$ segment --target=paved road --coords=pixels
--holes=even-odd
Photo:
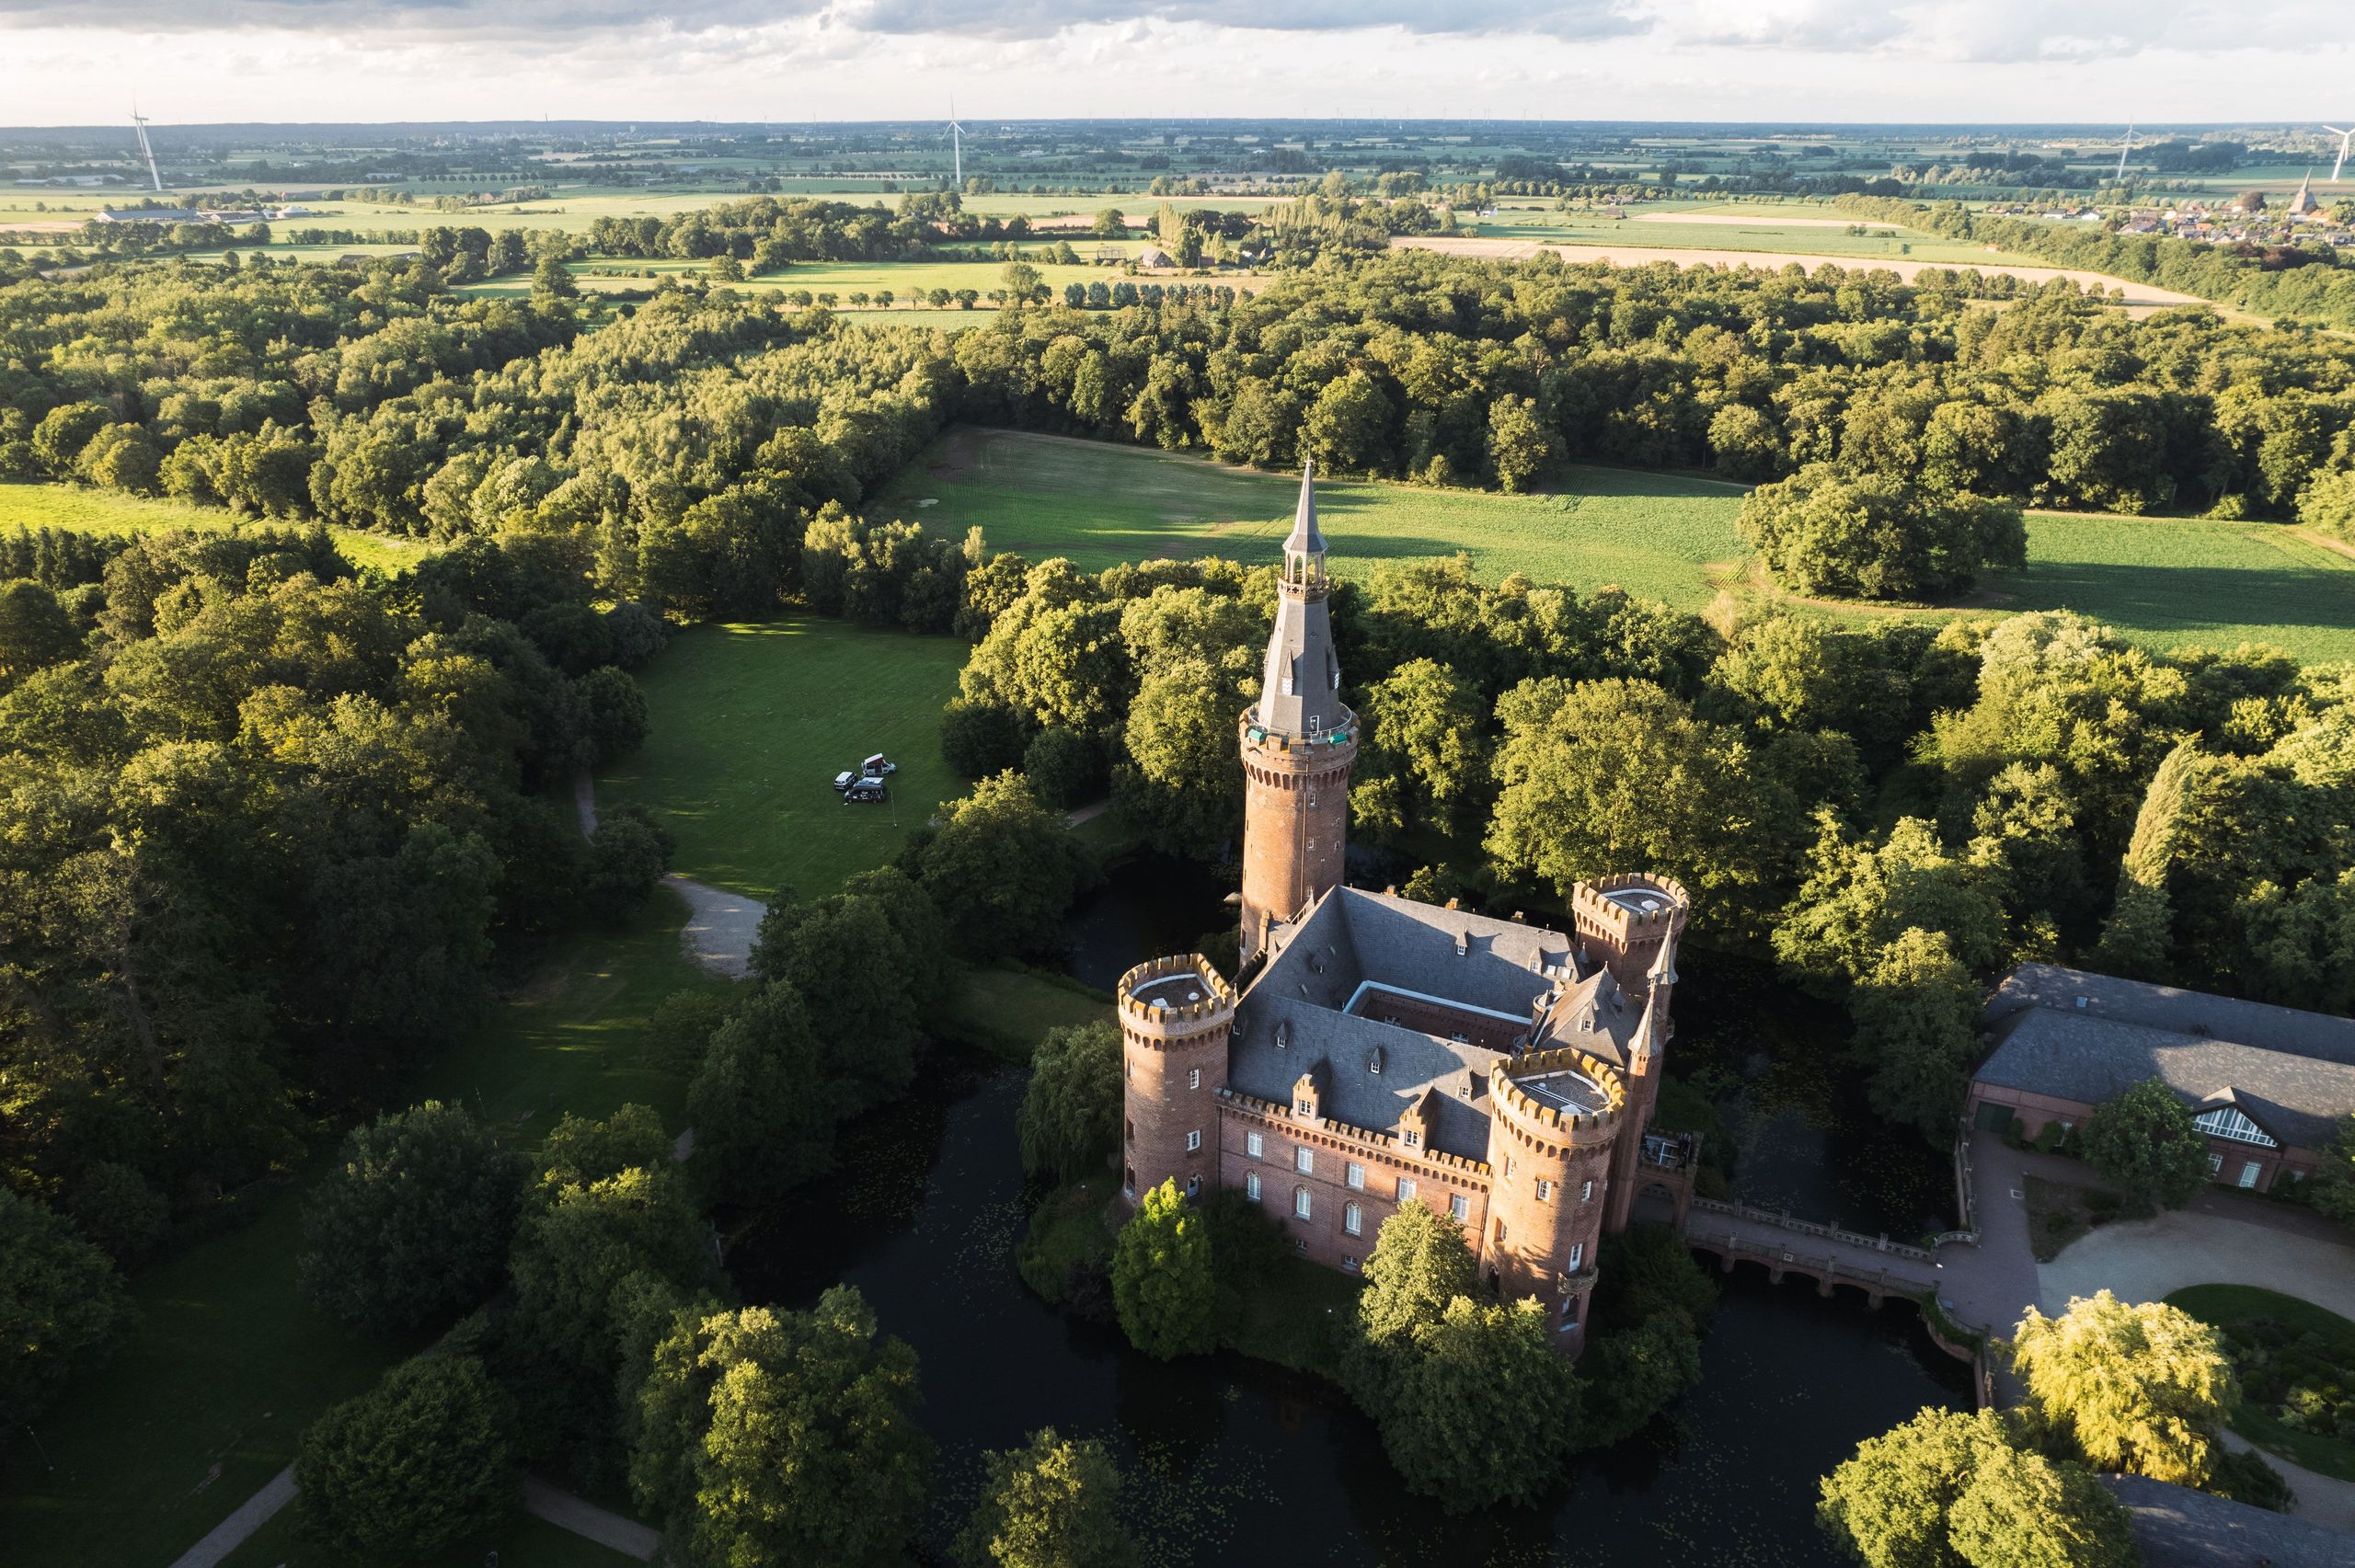
[[[529,1477],[524,1482],[524,1510],[541,1519],[642,1562],[652,1560],[661,1539],[658,1531]]]
[[[280,1512],[297,1494],[291,1463],[174,1562],[170,1568],[213,1568]]]

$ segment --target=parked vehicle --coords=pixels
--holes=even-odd
[[[856,781],[844,793],[844,803],[880,803],[888,797],[888,788],[880,778],[867,777]]]
[[[861,767],[861,773],[870,777],[880,777],[897,772],[897,764],[887,760],[885,754],[878,753],[866,759]]]
[[[833,786],[839,794],[846,791],[858,781],[861,775],[852,772],[845,771],[837,774],[833,782]]]

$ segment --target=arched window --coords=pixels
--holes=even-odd
[[[1295,1186],[1293,1196],[1292,1210],[1296,1218],[1306,1219],[1312,1216],[1312,1198],[1310,1190],[1304,1186]]]
[[[1361,1235],[1361,1207],[1357,1202],[1350,1202],[1345,1205],[1343,1215],[1343,1230],[1352,1236]]]

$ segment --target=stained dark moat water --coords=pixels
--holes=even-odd
[[[1722,1277],[1724,1299],[1704,1345],[1705,1381],[1650,1432],[1613,1453],[1580,1461],[1543,1505],[1453,1517],[1403,1491],[1372,1425],[1327,1384],[1231,1356],[1157,1363],[1129,1349],[1115,1327],[1080,1322],[1030,1296],[1011,1265],[1027,1197],[1012,1131],[1024,1070],[945,1051],[927,1063],[916,1095],[847,1127],[840,1172],[811,1201],[772,1215],[736,1240],[729,1265],[748,1299],[803,1308],[836,1281],[853,1283],[922,1358],[923,1423],[941,1448],[928,1549],[941,1554],[977,1491],[983,1449],[1016,1446],[1040,1425],[1108,1440],[1132,1478],[1129,1513],[1155,1568],[1282,1561],[1421,1567],[1637,1563],[1666,1554],[1693,1564],[1817,1564],[1832,1560],[1810,1518],[1817,1480],[1859,1442],[1929,1404],[1967,1407],[1968,1370],[1931,1346],[1907,1303],[1871,1311],[1853,1293],[1824,1300],[1802,1281],[1772,1286],[1752,1268]]]

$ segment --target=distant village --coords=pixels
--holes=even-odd
[[[2043,207],[2024,203],[1993,204],[1987,210],[1996,215],[2046,219],[2050,221],[2112,223],[2118,234],[2179,238],[2211,243],[2280,246],[2318,241],[2335,247],[2355,246],[2355,200],[2341,199],[2326,208],[2313,194],[2310,176],[2288,200],[2269,200],[2259,192],[2212,204],[2190,198],[2161,206],[2134,206],[2119,212],[2094,207]]]

